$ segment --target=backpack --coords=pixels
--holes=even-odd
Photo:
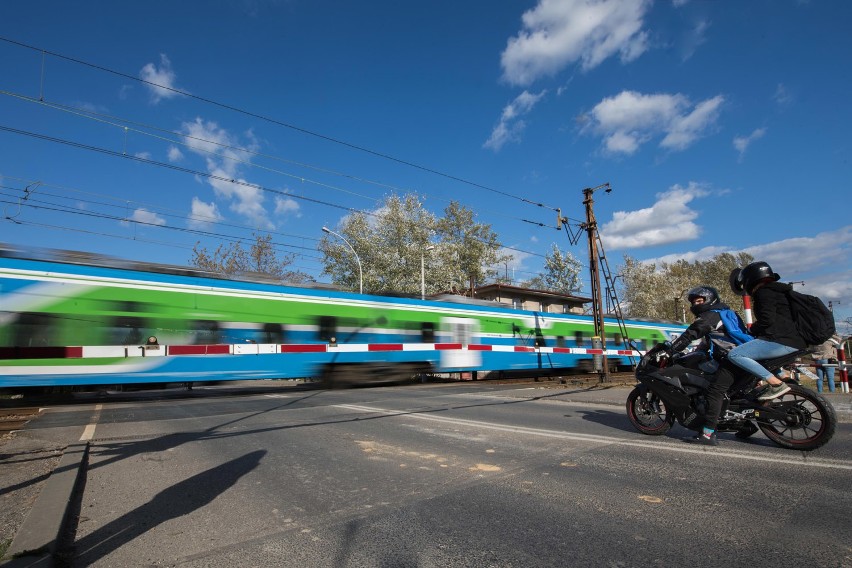
[[[745,325],[737,313],[730,309],[720,309],[716,310],[711,310],[718,313],[724,326],[726,335],[734,345],[740,345],[754,339],[749,333]]]
[[[836,332],[833,314],[818,297],[801,293],[792,290],[785,293],[789,302],[792,317],[798,332],[808,345],[820,345],[833,336]]]

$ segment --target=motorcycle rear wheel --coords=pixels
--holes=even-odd
[[[626,409],[628,417],[633,426],[643,434],[656,436],[665,434],[674,423],[674,416],[657,394],[649,390],[644,395],[638,387],[632,390],[628,396],[626,404]]]
[[[783,396],[769,401],[769,405],[775,407],[786,407],[786,419],[767,422],[758,422],[758,426],[763,433],[776,444],[785,448],[809,451],[819,448],[830,440],[836,430],[836,415],[833,406],[825,398],[813,391],[799,385],[791,385],[791,390]]]

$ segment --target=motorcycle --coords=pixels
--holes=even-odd
[[[772,441],[781,447],[806,451],[815,450],[828,442],[836,430],[836,415],[833,406],[822,396],[791,379],[787,381],[791,390],[779,398],[759,402],[755,388],[759,380],[724,359],[719,364],[734,374],[735,381],[724,397],[716,432],[735,432],[736,437],[744,439],[760,430]],[[636,378],[639,383],[628,396],[626,406],[628,417],[635,428],[646,435],[664,435],[676,422],[691,430],[700,431],[703,425],[706,403],[704,393],[718,369],[708,368],[705,354],[699,352],[669,357],[661,344],[645,353],[636,369]],[[801,350],[782,357],[761,361],[764,367],[775,369],[789,363],[808,352]]]

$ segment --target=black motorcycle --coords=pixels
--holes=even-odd
[[[830,440],[836,430],[836,414],[831,404],[822,396],[792,380],[788,381],[791,390],[780,397],[767,401],[759,401],[755,388],[759,380],[723,359],[721,365],[734,374],[736,380],[724,398],[721,417],[717,426],[717,432],[735,432],[737,437],[746,438],[760,429],[771,441],[785,448],[809,451],[821,447]],[[668,358],[662,346],[656,346],[644,355],[636,369],[636,377],[640,384],[629,393],[626,405],[627,413],[632,424],[641,432],[648,435],[662,435],[669,431],[675,421],[688,429],[699,431],[703,426],[706,403],[704,393],[716,371],[702,352]],[[783,357],[761,361],[763,366],[771,369],[778,368],[804,355],[808,351],[799,351]]]

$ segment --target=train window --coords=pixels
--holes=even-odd
[[[222,339],[220,327],[218,322],[214,320],[198,320],[194,322],[195,335],[194,333],[193,344],[200,345],[221,343]]]
[[[421,341],[424,343],[435,343],[435,324],[432,322],[421,322]]]
[[[318,338],[321,340],[328,341],[337,336],[337,318],[333,316],[320,316],[318,324]]]
[[[285,341],[283,326],[279,323],[268,322],[263,325],[261,343],[271,344],[276,343],[284,343]]]
[[[11,342],[10,346],[38,346],[61,345],[57,338],[58,330],[64,327],[64,318],[57,315],[32,312],[24,312],[17,315],[11,326]]]
[[[576,331],[574,335],[575,342],[578,347],[584,345],[585,343],[584,333],[581,331]]]
[[[120,316],[113,318],[106,318],[112,321],[107,324],[107,330],[106,345],[134,345],[142,343],[147,336],[143,330],[145,324],[144,319],[136,316]]]
[[[556,346],[559,347],[566,347],[566,339],[565,337],[560,335],[556,337]]]

